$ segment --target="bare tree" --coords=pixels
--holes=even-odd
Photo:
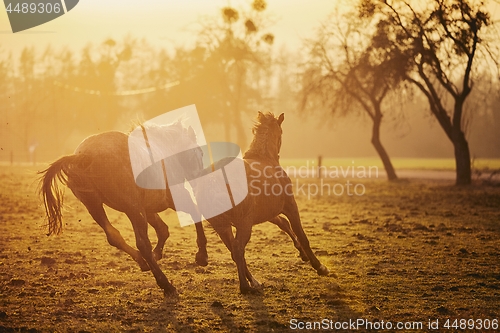
[[[350,112],[361,110],[372,120],[372,133],[371,142],[382,161],[389,180],[396,180],[397,176],[389,156],[380,139],[380,131],[384,112],[384,102],[389,94],[396,88],[401,80],[401,75],[387,75],[388,68],[401,65],[398,59],[384,59],[379,57],[378,50],[368,43],[367,35],[371,29],[362,25],[362,21],[353,19],[351,13],[340,18],[331,18],[319,31],[315,40],[310,42],[310,57],[302,74],[303,82],[301,94],[301,110],[322,106],[335,115],[345,115]]]
[[[404,55],[407,66],[395,68],[400,74],[426,96],[432,113],[454,146],[456,165],[456,185],[466,185],[471,183],[471,162],[468,142],[465,135],[464,112],[464,105],[473,87],[474,75],[481,66],[491,68],[487,60],[495,60],[486,34],[491,23],[490,16],[483,2],[472,0],[429,0],[416,3],[399,0],[386,1],[370,0],[362,0],[358,8],[360,17],[376,23],[376,30],[371,39],[376,44],[381,56],[387,58]]]

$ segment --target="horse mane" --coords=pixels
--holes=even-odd
[[[252,131],[254,137],[248,149],[243,156],[244,159],[256,159],[269,158],[277,162],[279,161],[279,150],[272,152],[268,143],[272,143],[272,134],[276,129],[280,129],[274,114],[270,112],[264,113],[258,112],[257,120],[254,124]],[[275,126],[275,129],[271,128]]]

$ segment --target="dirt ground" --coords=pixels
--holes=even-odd
[[[239,295],[236,268],[228,252],[213,231],[207,226],[209,266],[199,268],[194,262],[196,247],[194,226],[180,228],[174,213],[166,212],[161,215],[169,225],[171,236],[167,242],[160,266],[179,291],[179,297],[166,300],[150,272],[142,272],[131,258],[109,245],[103,232],[68,189],[66,193],[65,229],[62,235],[47,237],[44,227],[44,212],[36,192],[36,171],[44,167],[4,167],[0,168],[0,332],[292,332],[324,319],[336,324],[361,319],[373,323],[422,323],[422,329],[393,329],[387,331],[428,331],[428,321],[439,320],[439,330],[448,332],[457,331],[460,321],[451,326],[454,319],[472,319],[485,322],[500,319],[500,186],[476,185],[469,188],[456,188],[449,182],[412,180],[394,183],[378,180],[363,182],[367,192],[363,196],[326,195],[310,198],[299,196],[298,202],[304,226],[312,247],[322,262],[330,268],[332,274],[326,277],[318,276],[308,263],[303,263],[288,236],[269,223],[256,226],[247,249],[247,262],[254,275],[264,286],[261,295]],[[110,219],[130,244],[135,244],[130,224],[123,214],[108,210]],[[484,327],[475,331],[495,331]],[[368,327],[358,327],[358,331],[366,331]],[[443,327],[449,318],[449,329]]]

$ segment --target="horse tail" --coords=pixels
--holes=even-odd
[[[64,191],[59,188],[58,182],[64,185],[68,185],[68,177],[71,177],[82,156],[78,155],[69,155],[61,158],[52,163],[47,169],[39,172],[41,175],[39,185],[39,192],[43,199],[45,209],[48,222],[48,235],[55,234],[60,234],[62,231],[62,212]]]

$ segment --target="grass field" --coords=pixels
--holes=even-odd
[[[297,199],[305,231],[317,256],[332,271],[329,277],[319,277],[309,264],[301,261],[288,236],[269,223],[256,226],[246,252],[249,268],[264,287],[260,295],[239,295],[236,268],[227,249],[207,225],[209,266],[200,268],[193,262],[196,249],[194,226],[181,228],[173,212],[161,213],[171,230],[160,266],[179,291],[179,298],[165,298],[150,272],[141,272],[133,260],[107,243],[105,235],[70,191],[66,191],[65,229],[63,235],[46,237],[44,227],[44,212],[36,192],[36,170],[43,167],[16,167],[0,166],[0,332],[293,332],[293,325],[327,319],[333,323],[361,319],[375,323],[407,323],[407,329],[389,331],[405,332],[426,331],[429,320],[439,320],[439,331],[449,332],[458,330],[444,327],[447,319],[475,319],[475,329],[482,322],[500,319],[500,187],[475,184],[468,188],[457,188],[449,181],[403,181],[391,183],[381,180],[355,180],[365,188],[364,195],[298,195]],[[132,228],[123,214],[108,209],[110,220],[122,233],[129,244],[134,244]],[[315,179],[304,179],[297,184],[317,184]],[[493,332],[492,328],[475,331]],[[426,165],[437,166],[435,161]],[[367,331],[365,326],[357,331]]]

